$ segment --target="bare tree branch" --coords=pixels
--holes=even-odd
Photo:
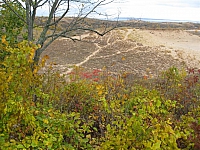
[[[49,1],[47,0],[45,0],[41,5],[40,3],[44,0],[39,0],[35,5],[38,7],[40,7],[44,5]],[[40,5],[39,6],[39,4],[40,4]]]
[[[66,10],[61,17],[58,18],[60,19],[58,19],[54,22],[48,25],[51,26],[57,24],[59,21],[63,19],[68,12],[69,10],[69,1],[71,0],[67,0],[67,6]]]
[[[16,0],[14,1],[17,2],[20,6],[22,8],[25,10],[25,8],[20,1]]]
[[[20,0],[15,0],[22,6],[23,6],[23,2],[25,3],[26,19],[26,20],[21,16],[15,12],[14,11],[6,2],[7,2],[7,0],[3,0],[4,3],[7,4],[11,11],[12,11],[21,19],[25,22],[26,22],[28,29],[28,40],[31,41],[33,40],[33,34],[35,23],[36,14],[39,7],[46,6],[44,5],[49,5],[49,13],[47,19],[42,27],[42,31],[40,34],[38,39],[35,40],[36,44],[40,44],[41,48],[36,51],[34,59],[36,63],[39,61],[39,58],[42,52],[55,40],[60,37],[65,37],[74,41],[76,41],[71,34],[76,31],[81,31],[85,32],[86,31],[95,33],[101,36],[105,35],[107,33],[116,28],[116,26],[109,28],[106,26],[104,27],[104,31],[101,32],[96,29],[95,29],[94,25],[93,25],[86,21],[90,14],[97,13],[95,14],[103,15],[103,13],[98,13],[96,10],[98,7],[106,5],[114,1],[115,0],[26,0],[21,2]],[[76,9],[76,14],[70,21],[66,27],[63,31],[59,31],[57,30],[60,24],[59,24],[70,11],[69,11],[72,6],[72,11]],[[61,16],[56,16],[58,12],[62,12]],[[77,4],[77,8],[73,8],[73,7],[76,3]]]

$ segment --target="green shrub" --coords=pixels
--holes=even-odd
[[[105,142],[102,143],[102,148],[105,149],[168,149],[170,146],[170,149],[178,149],[176,142],[180,135],[180,133],[175,131],[172,127],[171,113],[174,111],[175,106],[175,102],[168,100],[163,99],[155,90],[151,91],[144,89],[140,87],[135,88],[131,94],[130,99],[127,99],[122,109],[125,111],[121,112],[125,115],[119,117],[116,121],[113,121],[112,124],[107,126],[107,131],[105,139]]]
[[[12,48],[7,44],[5,40],[2,40],[1,47],[3,50],[10,53],[2,63],[4,66],[0,72],[0,93],[1,91],[0,99],[1,103],[0,104],[0,149],[88,149],[92,147],[88,142],[89,140],[85,137],[84,133],[89,131],[92,124],[81,119],[80,114],[73,112],[64,114],[54,108],[51,100],[50,99],[51,95],[43,90],[43,75],[39,75],[37,72],[40,68],[44,64],[46,57],[41,60],[41,64],[38,66],[33,66],[33,59],[34,51],[38,47],[26,42],[19,43],[17,48]]]
[[[192,74],[188,74],[173,67],[163,73],[163,76],[149,80],[132,80],[130,85],[123,75],[113,75],[105,70],[98,70],[86,71],[80,68],[75,68],[70,77],[71,81],[66,83],[65,76],[53,72],[50,66],[49,71],[42,74],[38,72],[44,65],[48,56],[43,57],[38,66],[34,66],[33,61],[34,52],[39,46],[24,41],[18,44],[14,48],[10,46],[3,36],[0,48],[4,53],[10,53],[1,61],[0,78],[0,149],[153,149],[199,149],[199,135],[200,137],[199,129],[200,123],[199,90],[198,71]],[[180,112],[183,108],[184,113]],[[186,99],[188,103],[184,103]]]

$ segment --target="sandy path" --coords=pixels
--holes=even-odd
[[[110,41],[112,37],[112,31],[106,42],[107,44],[104,46],[103,47],[99,46],[98,42],[97,44],[96,42],[95,45],[97,48],[98,49],[91,54],[85,58],[85,59],[78,63],[74,64],[74,66],[79,66],[77,67],[81,66],[86,63],[93,57],[97,58],[99,57],[95,57],[97,53],[101,51],[104,47],[109,46],[111,44]],[[130,49],[126,51],[116,51],[116,53],[114,53],[111,55],[101,56],[101,58],[103,58],[110,57],[115,55],[120,54],[123,52],[127,52],[133,49]],[[83,39],[89,36],[89,34],[85,34],[80,36],[75,36],[72,38],[76,39],[81,40],[81,38]],[[128,29],[126,33],[125,34],[124,40],[127,40],[129,35],[130,34],[132,33],[132,29]],[[70,74],[68,73],[72,72],[73,68],[70,68],[65,72],[61,74]],[[61,40],[67,40],[66,38],[62,38]],[[117,42],[116,40],[115,42]],[[136,46],[135,48],[137,48]]]
[[[133,30],[134,29],[127,29],[127,32],[125,34],[124,40],[127,40],[129,35],[132,34]]]
[[[103,49],[103,47],[101,47],[96,43],[94,43],[97,48],[98,49],[91,54],[85,58],[85,59],[78,63],[77,63],[73,65],[78,67],[81,66],[86,63],[93,57],[95,57],[97,53]],[[85,35],[77,36],[72,37],[75,39],[81,40],[89,36],[89,34],[83,34]],[[72,72],[73,68],[70,68],[65,72],[61,74],[68,74]],[[108,44],[106,46],[110,45],[109,41],[110,43],[110,40],[111,36],[112,38],[112,33],[107,40],[106,43]],[[64,40],[69,40],[65,38],[64,38]]]

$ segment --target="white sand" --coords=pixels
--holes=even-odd
[[[200,36],[195,35],[187,31],[183,30],[142,30],[136,29],[138,30],[132,30],[131,36],[133,37],[145,45],[153,47],[159,47],[163,50],[165,50],[169,52],[173,57],[180,60],[181,61],[185,61],[188,66],[200,68]],[[195,31],[198,32],[200,31]]]

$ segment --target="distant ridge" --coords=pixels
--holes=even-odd
[[[199,21],[189,20],[178,20],[166,19],[162,19],[148,18],[140,18],[126,17],[121,17],[117,18],[110,19],[112,20],[127,21],[131,21],[138,20],[150,22],[189,22],[196,23],[200,23],[200,19]]]

